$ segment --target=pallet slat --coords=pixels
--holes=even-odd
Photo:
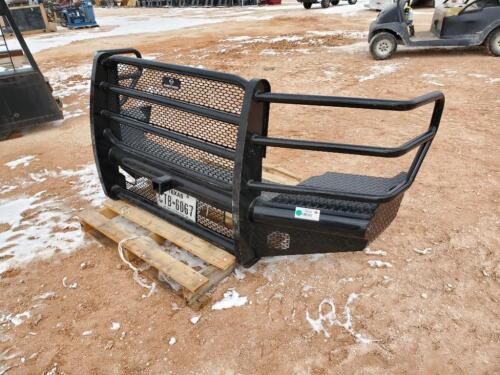
[[[179,247],[187,251],[214,266],[222,270],[226,270],[234,266],[236,260],[234,256],[202,239],[195,236],[159,218],[140,208],[129,205],[127,202],[107,200],[104,204],[106,207],[129,220],[158,235],[167,239]]]
[[[284,184],[293,185],[297,184],[301,180],[290,172],[282,168],[273,166],[263,166],[262,171],[262,175],[263,179],[264,179]]]
[[[137,256],[166,275],[170,278],[178,283],[188,290],[193,293],[197,291],[209,282],[209,279],[173,257],[164,251],[150,238],[142,236],[133,238],[134,234],[130,233],[91,208],[80,213],[79,217],[84,227],[90,227],[100,232],[117,243],[126,239],[132,238],[124,243],[123,248]]]

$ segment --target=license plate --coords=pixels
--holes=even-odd
[[[158,205],[173,213],[178,215],[192,222],[196,222],[197,203],[197,199],[182,192],[173,189],[168,191],[163,194],[157,194],[157,201]]]

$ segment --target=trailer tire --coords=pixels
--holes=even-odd
[[[321,0],[321,7],[324,8],[328,8],[330,5],[330,0]]]
[[[394,35],[388,32],[381,32],[374,35],[369,44],[370,52],[374,59],[379,60],[384,60],[389,58],[393,55],[397,48],[397,41]]]
[[[494,56],[500,56],[500,28],[497,28],[497,29],[491,32],[488,37],[486,41],[486,46],[489,53]]]
[[[332,6],[335,6],[339,4],[340,0],[331,0],[330,2]]]
[[[310,2],[303,2],[303,7],[306,9],[311,9],[312,5],[312,3]]]
[[[357,0],[348,0],[348,3],[351,5],[353,5],[357,3]]]

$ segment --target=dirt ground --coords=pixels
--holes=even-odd
[[[500,59],[488,56],[482,48],[421,51],[402,48],[390,61],[374,62],[367,51],[366,32],[376,13],[364,10],[349,14],[315,9],[308,11],[292,4],[280,10],[249,10],[249,19],[232,20],[228,10],[223,22],[167,32],[93,39],[36,52],[36,59],[65,103],[66,120],[38,128],[0,144],[0,209],[6,210],[9,202],[31,201],[15,230],[19,243],[0,249],[0,263],[11,262],[0,278],[0,374],[336,374],[341,373],[500,374],[500,279],[499,233]],[[211,310],[212,302],[197,313],[184,306],[183,300],[164,288],[144,299],[145,290],[134,282],[131,271],[121,263],[115,247],[102,244],[80,232],[74,215],[80,210],[102,202],[95,174],[85,172],[93,162],[88,113],[88,76],[93,52],[98,49],[132,47],[159,61],[196,66],[269,80],[274,91],[364,97],[406,99],[439,89],[446,95],[446,107],[438,134],[413,187],[407,192],[396,220],[370,247],[371,251],[263,259],[250,270],[241,269],[214,289],[212,300],[218,302],[231,287],[249,300],[246,305],[225,310]],[[270,135],[387,146],[398,145],[425,129],[431,116],[428,108],[405,114],[354,110],[275,106],[271,112]],[[269,162],[288,168],[302,178],[329,170],[389,175],[408,167],[412,155],[402,161],[282,151],[269,153]],[[173,10],[98,9],[97,16],[168,15]],[[324,331],[315,332],[320,316],[320,302],[323,317],[334,304],[337,318],[332,325],[322,322]],[[431,10],[416,11],[416,28],[426,28],[432,16]],[[30,154],[36,158],[14,169],[4,164]],[[19,254],[33,252],[41,255],[27,264]],[[0,223],[0,236],[12,229],[14,224]],[[370,260],[380,260],[381,269],[370,265]],[[15,245],[19,255],[5,255]],[[34,247],[43,236],[45,242],[38,250]],[[22,235],[35,225],[34,234]],[[189,320],[196,316],[201,317],[195,325]],[[181,15],[200,14],[186,10]]]

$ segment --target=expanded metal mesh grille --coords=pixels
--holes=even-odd
[[[208,108],[239,115],[241,112],[244,93],[244,89],[238,85],[205,78],[191,76],[173,72],[148,68],[140,68],[125,64],[118,64],[118,77],[141,77],[136,80],[135,89],[188,103],[199,105]],[[180,81],[179,89],[168,88],[164,85],[165,81],[171,79]],[[121,81],[121,85],[128,88],[133,79]]]
[[[290,248],[290,235],[291,234],[282,232],[276,231],[270,233],[267,237],[267,246],[272,249],[282,250],[286,250]]]
[[[172,141],[157,135],[132,128],[125,125],[121,125],[121,138],[123,143],[148,155],[165,160],[168,163],[176,165],[185,168],[214,179],[227,183],[232,183],[234,162],[230,160],[216,156],[210,153]]]
[[[231,238],[233,237],[233,233],[231,216],[229,213],[212,206],[198,199],[196,220],[198,224],[205,227],[226,237]],[[136,180],[135,183],[127,181],[126,185],[126,189],[148,200],[156,205],[157,201],[156,194],[153,189],[151,180],[141,177]]]
[[[238,127],[234,125],[201,116],[170,107],[147,103],[141,100],[120,96],[120,99],[122,112],[126,111],[127,115],[137,120],[144,121],[144,114],[141,108],[149,108],[150,114],[149,123],[151,126],[161,128],[172,131],[213,144],[223,146],[232,150],[236,150]]]
[[[207,144],[221,146],[232,151],[236,150],[238,126],[185,111],[181,109],[120,95],[120,114],[131,118],[151,127],[151,132],[137,129],[125,124],[120,124],[121,135],[117,135],[124,144],[145,154],[165,161],[169,166],[188,170],[223,183],[232,184],[234,162],[206,151],[171,140],[163,136],[155,134],[154,129],[162,129],[169,130]],[[239,115],[243,104],[244,90],[238,83],[229,83],[207,78],[195,77],[175,72],[158,69],[138,67],[121,63],[117,67],[117,78],[120,86],[204,107],[211,110]]]
[[[232,223],[229,213],[209,205],[203,202],[198,202],[197,213],[197,222],[202,225],[214,231],[224,235],[224,236],[232,238],[233,234]]]

